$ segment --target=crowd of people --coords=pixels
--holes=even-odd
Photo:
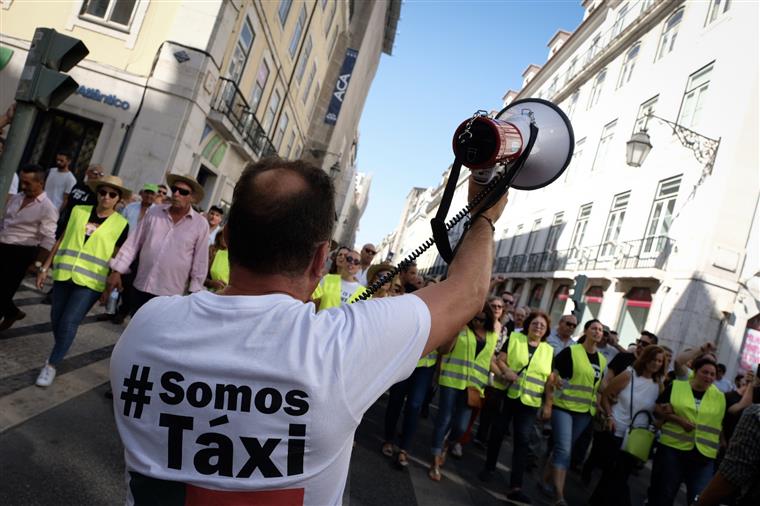
[[[511,434],[511,463],[507,498],[517,504],[531,504],[539,492],[559,506],[567,504],[564,491],[568,471],[576,469],[589,489],[589,505],[632,504],[627,481],[653,459],[647,502],[650,506],[672,505],[683,483],[689,504],[757,504],[760,485],[757,479],[760,433],[760,384],[751,370],[728,381],[711,342],[675,354],[647,330],[628,349],[621,346],[616,332],[595,318],[584,321],[581,329],[576,314],[564,314],[554,327],[549,315],[537,308],[517,307],[515,295],[497,289],[503,279],[493,278],[488,298],[475,314],[451,336],[451,326],[437,327],[457,306],[436,312],[434,285],[446,283],[465,291],[464,266],[456,281],[422,277],[413,263],[405,265],[395,277],[393,265],[375,261],[377,248],[368,242],[359,250],[343,246],[327,254],[329,241],[310,252],[309,262],[282,254],[310,236],[280,239],[276,232],[285,224],[260,217],[252,204],[242,204],[238,187],[228,226],[223,208],[214,206],[202,215],[193,206],[203,199],[203,187],[190,177],[169,173],[165,184],[145,183],[135,199],[119,177],[106,174],[102,166],[89,166],[80,182],[71,173],[71,155],[59,152],[53,169],[27,164],[19,170],[18,192],[9,198],[0,229],[0,332],[26,316],[12,301],[26,272],[34,270],[39,290],[52,278],[51,312],[54,346],[35,383],[42,388],[51,385],[84,317],[99,300],[104,305],[113,294],[120,294],[121,305],[102,317],[119,324],[156,297],[202,292],[236,295],[249,280],[258,280],[250,294],[278,293],[265,287],[294,281],[278,272],[305,272],[308,279],[281,291],[313,303],[317,315],[329,309],[354,306],[370,285],[375,287],[372,300],[386,300],[417,292],[420,297],[406,300],[418,305],[424,300],[430,312],[413,327],[412,310],[393,302],[376,304],[379,322],[392,315],[403,328],[416,328],[415,343],[403,344],[417,355],[415,364],[404,358],[407,373],[387,372],[372,388],[389,391],[380,451],[403,469],[408,467],[420,416],[434,415],[430,448],[428,477],[441,482],[447,456],[460,457],[470,443],[486,450],[479,479],[487,483],[499,478],[497,464],[505,438]],[[317,188],[331,186],[306,167],[268,162],[241,179],[261,199],[273,198],[258,188],[269,172],[286,170]],[[355,420],[378,398],[352,384],[351,415]],[[243,224],[272,231],[256,245],[244,238]],[[195,298],[211,312],[235,309],[242,301],[232,301],[230,309],[215,305],[214,299]],[[525,476],[535,469],[540,487],[526,489]],[[478,233],[485,237],[493,220],[485,215]],[[343,333],[350,325],[342,319],[328,328]],[[229,283],[237,264],[239,281],[234,288]],[[127,431],[128,419],[119,421],[122,438]],[[355,339],[364,339],[367,329],[354,330]],[[287,191],[271,181],[275,193]],[[357,311],[350,324],[360,325]],[[325,204],[314,199],[312,208]]]

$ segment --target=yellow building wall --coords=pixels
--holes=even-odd
[[[66,29],[67,22],[81,2],[63,1],[45,1],[15,0],[8,9],[0,9],[0,31],[5,35],[24,40],[31,41],[36,27],[51,27],[63,34],[74,37],[83,41],[89,50],[87,60],[124,70],[137,75],[146,76],[149,72],[156,52],[161,42],[165,40],[177,12],[181,5],[180,2],[162,1],[153,1],[149,2],[134,48],[128,48],[124,40],[100,33],[75,25],[71,31]]]

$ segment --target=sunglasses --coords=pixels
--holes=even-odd
[[[378,254],[377,253],[377,251],[371,250],[366,248],[365,247],[363,251],[372,255]]]
[[[88,170],[87,173],[88,175],[98,177],[103,177],[104,175],[104,173],[96,170]]]
[[[577,327],[577,323],[567,322],[565,320],[564,324],[571,328],[575,328]]]
[[[161,195],[165,196],[167,195],[167,191],[165,190],[160,190],[159,188],[158,193]]]
[[[496,309],[503,309],[504,307],[503,305],[499,304],[491,304],[490,307]]]
[[[514,303],[514,301],[512,300],[505,300],[503,301],[505,305],[513,305]]]
[[[640,339],[636,341],[636,345],[641,347],[645,347],[650,345],[651,343]]]
[[[351,257],[347,257],[346,259],[346,263],[349,264],[359,265],[360,263],[360,259],[355,258]]]
[[[477,316],[471,319],[473,320],[471,321],[476,322],[480,322],[482,323],[486,321],[486,319],[482,317],[477,317]]]
[[[186,189],[175,186],[172,186],[171,189],[172,193],[178,193],[183,196],[187,196],[191,194],[193,192],[190,190]]]
[[[102,197],[108,196],[113,199],[118,197],[120,193],[113,191],[108,191],[103,189],[99,189],[101,190],[98,190],[98,194]]]

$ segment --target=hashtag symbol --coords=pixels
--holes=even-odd
[[[149,381],[150,367],[146,366],[142,367],[142,372],[138,365],[132,365],[130,376],[124,379],[123,385],[127,389],[121,393],[120,397],[124,401],[124,415],[129,417],[133,403],[135,406],[133,417],[137,419],[141,418],[144,404],[150,404],[150,396],[146,395],[146,392],[151,391],[153,387],[153,383]]]

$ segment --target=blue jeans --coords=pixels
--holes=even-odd
[[[49,364],[55,366],[62,361],[74,340],[80,323],[102,294],[69,281],[55,281],[53,284],[51,314],[52,328],[55,340],[54,347],[48,360]]]
[[[409,387],[404,412],[404,416],[400,449],[407,450],[410,446],[416,430],[421,409],[432,380],[435,369],[435,365],[428,367],[417,367],[409,379]]]
[[[553,449],[553,458],[552,463],[555,468],[566,469],[569,467],[572,449],[573,445],[587,427],[591,420],[591,416],[588,412],[584,413],[580,413],[568,411],[555,407],[552,411],[552,432],[554,444]]]
[[[685,483],[687,490],[687,503],[691,505],[696,496],[702,492],[713,476],[715,469],[715,462],[701,457],[695,457],[693,452],[678,450],[658,443],[654,457],[648,501],[649,506],[671,506],[677,496],[681,483]]]
[[[439,390],[439,407],[434,426],[432,441],[432,454],[435,456],[442,454],[443,443],[446,433],[450,431],[448,438],[449,442],[453,443],[457,441],[466,430],[469,420],[471,412],[471,408],[467,405],[467,389],[460,390],[446,386],[440,385]]]

